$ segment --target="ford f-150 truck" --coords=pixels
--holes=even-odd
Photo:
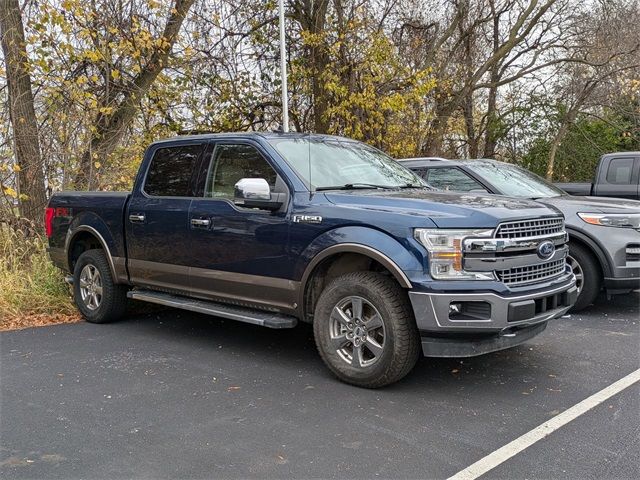
[[[543,331],[548,321],[564,314],[576,299],[575,278],[565,261],[567,236],[562,215],[557,210],[529,200],[432,191],[419,177],[381,152],[362,143],[338,137],[289,133],[242,133],[181,137],[152,143],[144,156],[132,193],[63,192],[52,196],[45,216],[50,256],[55,264],[69,273],[78,309],[88,321],[102,324],[122,316],[128,297],[273,328],[291,328],[299,321],[312,323],[316,345],[326,365],[341,380],[363,387],[380,387],[399,380],[411,370],[419,355],[464,358],[517,345]]]

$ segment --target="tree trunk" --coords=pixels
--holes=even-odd
[[[429,123],[428,132],[420,152],[421,156],[443,156],[443,151],[444,137],[448,127],[450,118],[458,107],[457,98],[449,100],[436,99],[435,116]]]
[[[464,68],[465,76],[464,81],[467,86],[464,90],[466,91],[462,100],[462,111],[465,124],[467,139],[467,152],[468,158],[477,158],[479,149],[476,134],[474,114],[474,89],[470,88],[472,78],[474,71],[474,60],[473,55],[475,31],[471,30],[465,32],[464,27],[469,16],[469,4],[466,2],[460,2],[461,14],[465,20],[460,25],[460,33],[462,40],[464,51]]]
[[[563,123],[554,137],[551,143],[547,168],[546,173],[546,180],[552,181],[553,176],[554,172],[555,160],[558,149],[562,141],[566,135],[571,121],[570,123],[567,118]]]
[[[478,157],[479,147],[478,137],[476,136],[474,120],[473,96],[473,92],[469,92],[466,97],[463,106],[463,114],[465,122],[468,150],[467,152],[468,158],[474,159]]]
[[[574,102],[563,117],[561,125],[552,141],[550,149],[548,163],[545,178],[550,181],[551,181],[553,177],[557,151],[561,143],[564,139],[570,127],[575,121],[580,110],[599,82],[591,81],[587,81],[586,83],[580,91]]]
[[[17,174],[18,180],[20,214],[38,225],[42,224],[43,209],[47,202],[43,168],[34,103],[25,39],[19,0],[0,0],[0,34],[2,47],[5,59],[8,89],[9,112],[12,126],[16,160],[20,170]]]
[[[174,8],[172,8],[162,35],[167,42],[165,47],[157,47],[150,57],[145,67],[133,81],[127,93],[111,114],[99,114],[95,123],[95,132],[92,137],[89,146],[83,153],[75,180],[75,188],[91,188],[92,166],[93,162],[97,160],[103,161],[114,150],[138,112],[140,100],[146,95],[154,81],[166,66],[170,53],[177,38],[183,22],[194,0],[175,0]]]
[[[494,158],[496,153],[498,126],[497,103],[498,83],[500,79],[499,67],[499,63],[497,62],[490,67],[490,85],[488,93],[487,110],[485,133],[484,149],[483,158]],[[494,5],[492,1],[491,7],[493,18],[492,43],[492,48],[494,53],[499,49],[500,45],[499,33],[500,25],[500,14],[496,13]]]
[[[313,124],[315,133],[328,133],[329,127],[329,120],[326,114],[330,104],[323,74],[329,63],[329,59],[326,49],[325,41],[322,37],[325,31],[326,23],[326,18],[330,0],[313,1],[309,0],[297,0],[292,3],[292,15],[300,24],[302,29],[313,35],[313,43],[308,50],[308,64],[310,68],[313,111]],[[337,10],[341,10],[342,4],[338,2]]]

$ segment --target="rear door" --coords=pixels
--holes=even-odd
[[[206,143],[199,141],[185,141],[166,145],[160,144],[150,150],[151,160],[145,176],[134,193],[128,207],[125,218],[129,276],[134,284],[169,291],[184,293],[189,290],[189,222],[188,218],[190,205],[193,199],[197,171]]]
[[[205,298],[229,301],[250,306],[274,306],[292,310],[295,299],[296,284],[286,278],[288,267],[287,255],[289,227],[286,202],[280,210],[275,212],[241,207],[234,204],[234,186],[241,178],[265,178],[274,192],[289,193],[289,188],[271,163],[259,144],[246,140],[225,140],[212,143],[201,170],[205,176],[199,180],[198,197],[191,204],[189,214],[190,243],[189,262],[191,268],[191,286],[193,295]]]
[[[594,190],[594,195],[625,198],[638,198],[638,173],[639,165],[638,158],[628,156],[614,157],[603,159],[603,164],[599,173]]]

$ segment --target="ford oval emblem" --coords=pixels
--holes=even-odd
[[[555,246],[553,242],[549,241],[543,241],[538,245],[537,250],[537,254],[540,258],[544,259],[548,259],[554,254],[555,250]]]

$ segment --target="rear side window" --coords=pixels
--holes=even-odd
[[[268,182],[272,190],[274,190],[277,176],[276,172],[253,146],[241,144],[234,145],[216,145],[213,158],[208,172],[205,190],[205,197],[211,197],[233,199],[235,185],[241,178],[263,178]]]
[[[609,165],[606,177],[607,183],[614,184],[630,184],[631,182],[634,159],[632,158],[621,158],[617,159],[612,159]]]
[[[431,185],[439,189],[444,190],[458,191],[485,190],[485,188],[478,182],[458,168],[433,168],[428,170],[427,175],[422,177]]]
[[[196,145],[187,145],[161,148],[156,151],[153,158],[149,169],[144,187],[144,192],[151,196],[166,196],[189,197],[193,196],[191,181],[192,175],[197,166],[197,161],[203,147],[200,143]]]

